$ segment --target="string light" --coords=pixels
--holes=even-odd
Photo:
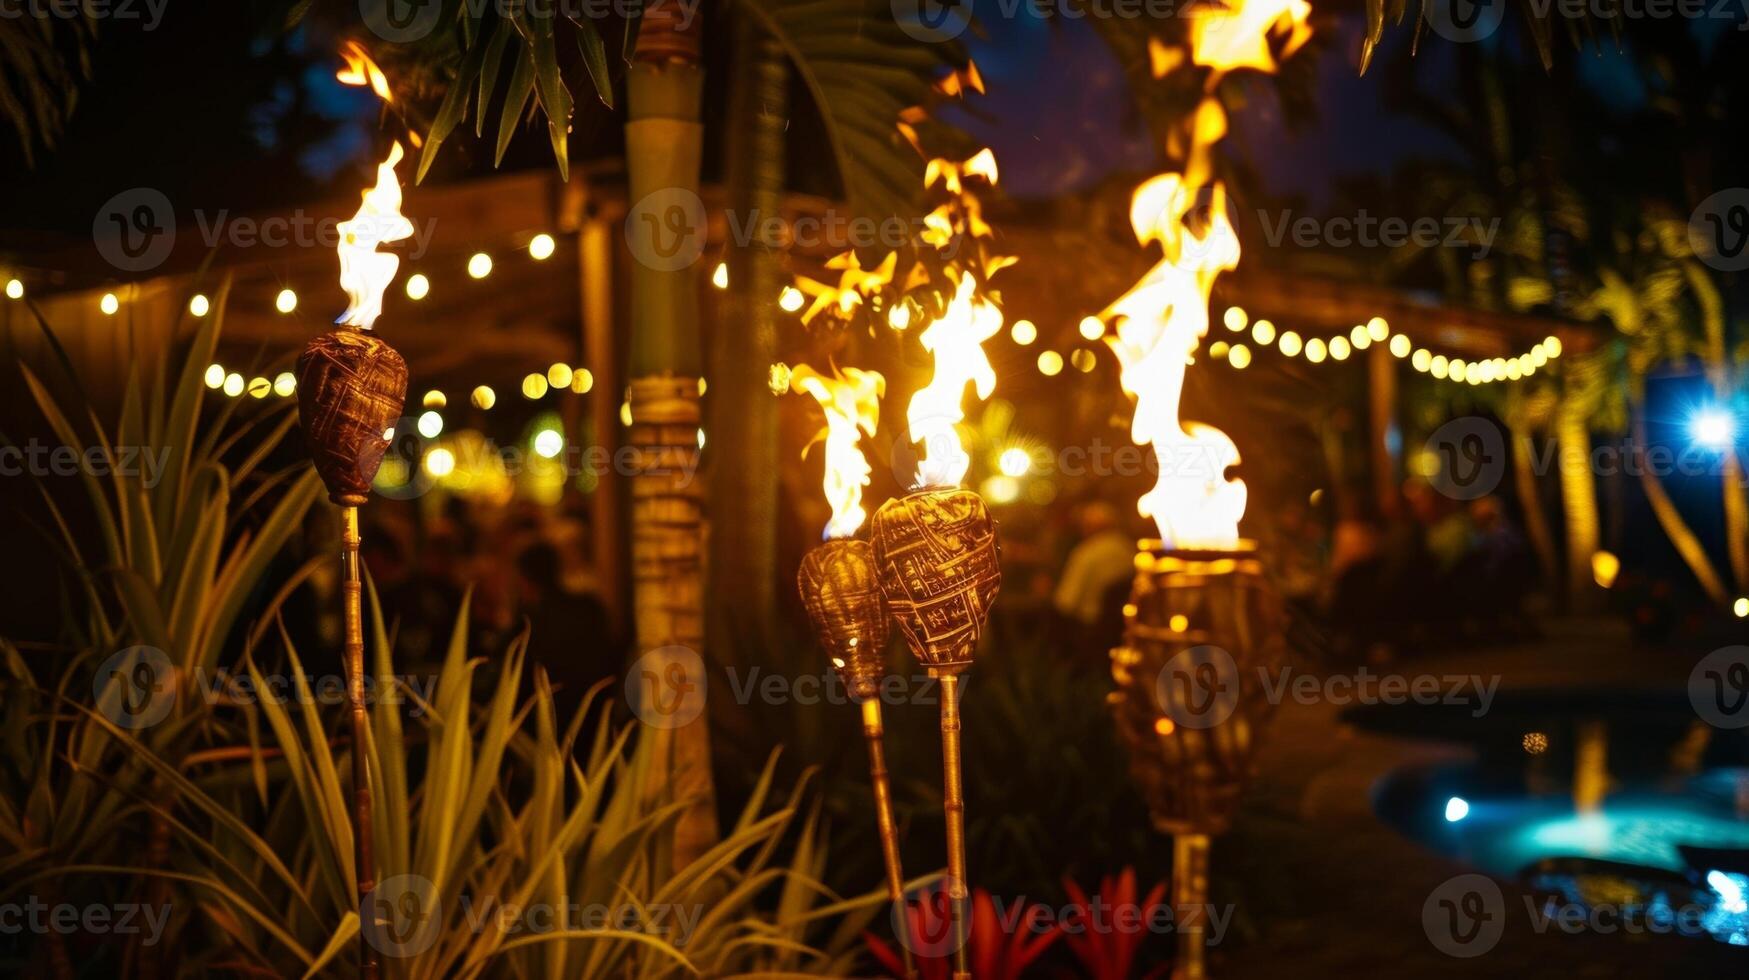
[[[273,384],[273,392],[281,397],[289,397],[296,391],[296,377],[290,372],[282,372],[275,377]]]
[[[720,289],[724,289],[728,288],[729,282],[728,270],[726,262],[719,262],[713,271],[711,281],[714,287]]]
[[[1346,335],[1304,338],[1292,330],[1279,331],[1269,319],[1250,320],[1243,309],[1228,306],[1221,319],[1230,332],[1243,332],[1249,326],[1250,338],[1258,347],[1275,346],[1285,357],[1304,355],[1309,363],[1318,364],[1327,361],[1346,361],[1354,351],[1366,350],[1376,343],[1385,343],[1392,356],[1409,360],[1415,371],[1457,383],[1479,385],[1526,379],[1561,353],[1561,340],[1551,335],[1521,354],[1468,362],[1415,347],[1407,335],[1391,333],[1387,321],[1377,316],[1351,328]],[[1246,344],[1216,341],[1208,347],[1209,357],[1240,370],[1250,365],[1254,356]]]
[[[1323,340],[1315,337],[1306,342],[1304,350],[1306,358],[1312,364],[1322,363],[1325,359],[1327,354],[1327,347]]]
[[[222,365],[214,363],[209,365],[204,374],[204,382],[208,388],[216,390],[224,386],[226,379],[226,372]]]
[[[549,234],[539,233],[531,240],[528,247],[529,254],[535,261],[543,261],[549,258],[554,254],[556,247],[555,239]]]
[[[549,387],[547,379],[542,373],[529,373],[522,381],[521,389],[524,396],[531,400],[540,399],[547,394]]]
[[[16,300],[22,299],[25,293],[24,285],[18,278],[11,278],[6,284],[5,291],[6,295],[9,299]]]
[[[479,385],[472,390],[470,401],[475,407],[481,410],[488,410],[492,408],[496,400],[495,390],[486,385]]]
[[[1244,330],[1248,321],[1247,312],[1237,306],[1227,308],[1223,315],[1223,323],[1230,332],[1240,332]]]
[[[1357,325],[1350,331],[1350,341],[1355,350],[1366,350],[1373,342],[1372,338],[1365,325]]]
[[[467,265],[467,274],[476,280],[485,278],[492,272],[493,262],[490,256],[484,252],[476,252],[469,259]]]
[[[1031,320],[1022,319],[1015,322],[1010,330],[1011,338],[1017,345],[1028,346],[1037,340],[1037,327]]]
[[[1399,358],[1407,357],[1411,353],[1412,343],[1406,335],[1399,334],[1389,337],[1389,350],[1392,355]],[[1377,336],[1377,332],[1373,332],[1369,325],[1369,331],[1376,341],[1383,339]]]
[[[442,415],[434,410],[428,410],[421,414],[417,421],[417,430],[422,437],[429,438],[435,438],[443,432],[444,422]]]
[[[432,389],[424,393],[421,403],[424,408],[431,409],[442,409],[447,407],[447,396],[440,390]]]
[[[289,314],[296,310],[298,299],[296,292],[289,288],[284,288],[277,295],[275,303],[276,309],[283,314]]]
[[[779,305],[784,311],[792,313],[799,311],[805,302],[805,297],[800,291],[791,286],[785,286],[780,294]]]
[[[439,478],[449,475],[454,470],[455,460],[453,453],[446,448],[439,447],[433,449],[426,454],[422,462],[423,466],[429,475]]]
[[[543,458],[552,459],[559,455],[564,449],[564,439],[561,433],[551,428],[543,428],[533,437],[533,447],[535,452]]]
[[[1248,347],[1242,343],[1233,345],[1227,356],[1228,362],[1233,368],[1242,370],[1251,363],[1252,356]]]
[[[1433,354],[1425,348],[1419,348],[1414,351],[1411,357],[1411,365],[1416,371],[1425,372],[1429,370],[1433,361]]]
[[[1105,324],[1096,316],[1086,316],[1080,321],[1078,328],[1080,335],[1091,342],[1097,340],[1104,336],[1105,330]]]
[[[225,394],[230,397],[237,397],[243,393],[245,386],[245,381],[241,374],[231,371],[224,379],[222,388]]]
[[[1303,348],[1302,340],[1296,332],[1289,330],[1280,334],[1278,345],[1281,352],[1288,357],[1297,356]]]
[[[1038,370],[1047,377],[1054,377],[1062,371],[1064,362],[1062,356],[1054,350],[1048,350],[1043,352],[1038,356],[1037,363]]]
[[[210,301],[206,295],[197,293],[189,300],[188,309],[194,317],[206,317],[210,311]]]
[[[1330,339],[1328,344],[1330,357],[1337,361],[1344,361],[1349,357],[1351,350],[1350,340],[1337,336]]]
[[[415,273],[407,279],[405,286],[406,295],[412,300],[417,301],[424,299],[429,293],[430,289],[429,279],[424,274]]]
[[[568,387],[572,382],[574,372],[570,366],[561,362],[552,364],[547,371],[547,379],[551,387],[556,389]]]
[[[1252,326],[1251,335],[1253,341],[1261,346],[1267,346],[1274,342],[1276,333],[1273,323],[1266,319],[1260,319]]]
[[[272,385],[266,377],[255,377],[248,382],[247,391],[250,396],[257,399],[264,399],[271,393]]]
[[[113,292],[104,294],[100,301],[100,310],[106,315],[115,315],[119,309],[119,299]]]
[[[592,390],[594,383],[593,373],[586,368],[580,368],[573,370],[570,385],[573,393],[584,394]]]
[[[1384,342],[1390,335],[1388,323],[1381,317],[1375,316],[1368,321],[1366,328],[1369,337],[1372,342]]]
[[[1083,373],[1091,373],[1097,365],[1097,359],[1093,351],[1081,347],[1072,353],[1070,360],[1074,367]]]

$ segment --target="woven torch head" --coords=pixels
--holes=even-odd
[[[982,498],[974,492],[955,488],[920,490],[885,503],[873,516],[870,534],[882,588],[892,616],[920,662],[933,673],[957,673],[971,664],[990,608],[996,598],[1001,578],[995,525]]]
[[[806,554],[798,572],[798,589],[819,639],[853,698],[859,702],[875,697],[884,669],[884,651],[890,631],[890,620],[877,577],[873,548],[867,541],[847,538],[828,540]]]
[[[378,337],[355,328],[344,328],[314,338],[299,357],[296,373],[299,413],[308,452],[334,503],[355,507],[364,502],[390,440],[389,426],[402,414],[408,371],[401,355]]]

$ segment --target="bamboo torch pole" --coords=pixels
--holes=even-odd
[[[342,506],[342,583],[344,608],[345,666],[347,677],[353,748],[352,785],[354,820],[354,848],[360,916],[365,915],[369,894],[375,887],[375,869],[373,851],[373,799],[370,788],[367,752],[369,725],[365,702],[361,595],[362,591],[358,505]],[[372,980],[378,975],[378,965],[374,948],[367,942],[361,942],[360,977]]]

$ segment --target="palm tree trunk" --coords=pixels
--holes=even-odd
[[[1699,264],[1691,260],[1684,263],[1685,273],[1701,307],[1706,337],[1705,358],[1707,376],[1715,397],[1721,405],[1730,405],[1733,395],[1730,373],[1730,363],[1725,346],[1725,319],[1722,302],[1716,286]],[[1734,450],[1726,449],[1721,474],[1728,559],[1739,593],[1749,592],[1749,494],[1744,487],[1742,464]]]
[[[779,243],[755,240],[728,242],[729,286],[725,314],[716,326],[710,349],[710,431],[713,459],[730,464],[710,468],[713,507],[710,563],[711,641],[719,659],[742,661],[735,651],[768,649],[776,616],[776,561],[778,474],[777,402],[768,389],[769,365],[776,359],[778,326],[775,301],[780,288]],[[758,229],[781,212],[785,176],[784,133],[787,123],[787,63],[780,44],[751,17],[740,17],[735,24],[727,129],[729,204],[740,227]]]
[[[626,128],[631,213],[627,223],[628,244],[635,260],[631,270],[630,444],[636,452],[632,489],[634,616],[640,673],[628,681],[668,687],[649,692],[652,703],[680,725],[646,717],[645,737],[655,740],[655,755],[668,761],[669,779],[651,790],[694,801],[677,822],[672,857],[674,868],[682,868],[710,848],[718,837],[703,677],[690,676],[703,655],[704,540],[702,503],[695,475],[699,451],[701,360],[696,257],[705,237],[704,216],[697,195],[702,144],[699,19],[685,17],[674,0],[656,0],[645,9],[628,81],[629,116]]]
[[[1542,503],[1537,481],[1532,433],[1527,429],[1511,425],[1510,430],[1514,445],[1511,455],[1516,491],[1521,503],[1527,535],[1533,547],[1548,588],[1553,589],[1557,584],[1559,563],[1551,530]]]
[[[1632,437],[1639,479],[1645,496],[1661,528],[1709,596],[1722,606],[1728,604],[1729,598],[1724,585],[1700,541],[1686,523],[1665,490],[1657,474],[1653,473],[1645,461],[1646,429],[1641,403],[1633,402],[1630,406],[1632,417]]]
[[[1559,456],[1560,478],[1566,522],[1567,590],[1570,610],[1583,613],[1594,607],[1596,596],[1592,580],[1591,561],[1598,547],[1599,523],[1595,481],[1591,465],[1589,429],[1587,423],[1588,405],[1567,395],[1556,411],[1556,433]]]

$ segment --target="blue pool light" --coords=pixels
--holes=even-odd
[[[1446,802],[1444,813],[1446,821],[1454,823],[1462,820],[1469,814],[1470,806],[1462,797],[1452,796]]]

